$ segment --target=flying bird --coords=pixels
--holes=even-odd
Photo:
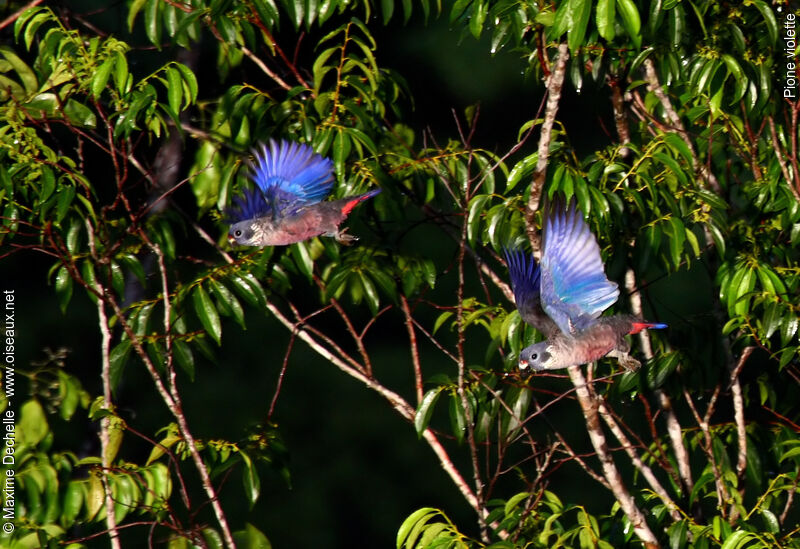
[[[381,189],[375,189],[363,194],[330,201],[323,200],[330,194],[334,183],[333,162],[317,154],[307,145],[291,142],[270,140],[269,146],[263,145],[256,152],[255,160],[252,165],[252,179],[256,186],[245,189],[240,197],[235,198],[232,206],[225,211],[226,220],[230,223],[229,240],[243,246],[273,246],[286,245],[306,240],[320,235],[331,236],[343,244],[357,239],[338,227],[356,205],[378,194]]]
[[[597,241],[572,200],[567,206],[560,198],[545,207],[542,234],[542,255],[540,265],[534,258],[517,249],[504,249],[517,308],[523,320],[545,335],[546,340],[527,347],[520,353],[519,368],[523,373],[564,368],[591,362],[605,356],[612,356],[628,369],[638,368],[641,364],[628,354],[630,347],[624,336],[637,333],[644,329],[664,329],[666,324],[648,322],[631,315],[619,315],[600,317],[601,313],[617,301],[619,294],[618,286],[606,277]]]

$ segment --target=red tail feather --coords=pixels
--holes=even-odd
[[[380,193],[381,189],[375,189],[361,195],[355,197],[351,200],[345,203],[341,210],[344,215],[348,215],[356,205],[363,201],[368,199]]]
[[[639,322],[632,322],[632,326],[631,330],[628,334],[636,334],[645,329],[665,329],[668,325],[661,323]]]

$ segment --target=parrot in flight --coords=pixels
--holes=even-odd
[[[645,329],[665,329],[667,324],[648,322],[631,315],[619,315],[600,317],[601,313],[617,301],[619,294],[618,286],[606,277],[597,241],[573,201],[566,205],[561,198],[544,207],[541,263],[517,249],[504,249],[517,308],[523,320],[544,334],[547,339],[524,348],[519,357],[520,372],[529,374],[533,371],[552,370],[591,362],[605,356],[615,357],[626,369],[637,369],[641,364],[628,354],[630,347],[624,336],[637,333]]]
[[[245,246],[274,246],[293,244],[319,235],[334,236],[338,242],[346,243],[358,239],[338,227],[357,204],[378,194],[381,189],[375,189],[363,194],[330,201],[323,201],[330,193],[334,183],[333,162],[317,154],[307,145],[285,141],[270,140],[269,146],[263,145],[256,152],[255,160],[252,165],[252,178],[257,188],[246,188],[242,195],[234,200],[233,206],[225,211],[226,220],[231,224],[228,237],[230,242]]]

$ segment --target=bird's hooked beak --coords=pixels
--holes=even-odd
[[[525,360],[519,360],[518,367],[520,374],[523,378],[527,378],[532,376],[533,372],[533,368],[530,367],[529,363]]]

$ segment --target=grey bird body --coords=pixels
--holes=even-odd
[[[561,332],[556,333],[547,340],[530,346],[523,350],[520,356],[520,368],[538,371],[558,369],[594,361],[608,355],[618,358],[624,366],[631,368],[636,366],[635,360],[626,356],[631,348],[623,336],[638,331],[637,327],[644,323],[629,314],[598,318],[594,324],[577,333],[568,335]]]
[[[346,218],[349,212],[346,206],[354,201],[361,201],[365,195],[357,197],[351,197],[309,205],[301,208],[291,216],[283,217],[266,216],[245,220],[232,225],[230,231],[230,236],[237,244],[249,246],[280,246],[302,241],[321,235],[332,236],[341,241],[348,241],[354,238],[339,231],[339,226]]]
[[[517,307],[522,318],[543,333],[547,339],[523,349],[519,358],[519,369],[524,372],[558,369],[592,362],[606,356],[615,357],[625,367],[633,370],[640,363],[628,355],[630,347],[624,336],[649,328],[664,329],[666,324],[647,322],[630,315],[602,316],[603,311],[616,302],[619,295],[617,284],[607,279],[597,241],[575,205],[558,200],[553,204],[548,204],[544,209],[542,258],[539,265],[532,256],[528,258],[518,250],[506,250],[506,257]]]
[[[256,188],[245,188],[241,195],[235,198],[232,206],[226,210],[226,218],[230,224],[229,241],[244,246],[282,246],[304,241],[320,235],[334,236],[339,242],[348,242],[356,239],[343,233],[339,226],[357,204],[379,193],[381,189],[374,189],[364,194],[328,201],[323,201],[331,192],[334,183],[333,162],[316,154],[310,146],[286,141],[270,141],[269,146],[264,145],[255,151],[255,159],[252,165],[252,178]]]

